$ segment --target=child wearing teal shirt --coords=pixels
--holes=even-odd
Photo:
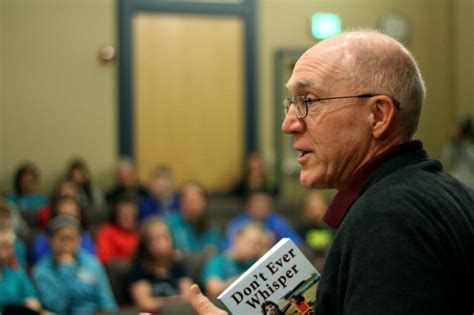
[[[47,197],[36,190],[39,182],[39,173],[35,165],[29,163],[25,163],[17,169],[14,178],[14,193],[7,194],[6,199],[21,211],[38,211],[39,209],[47,204]]]
[[[266,250],[268,241],[266,240],[267,236],[264,230],[260,225],[253,223],[249,223],[240,229],[235,235],[232,247],[222,254],[218,254],[212,257],[206,262],[201,275],[201,280],[204,284],[208,295],[212,297],[216,297],[228,287],[231,283],[254,263]]]
[[[218,229],[210,224],[205,213],[207,205],[207,197],[203,188],[199,185],[193,182],[189,182],[183,186],[180,195],[180,201],[181,207],[180,212],[172,214],[168,216],[166,222],[170,229],[172,237],[175,247],[183,253],[198,252],[205,250],[209,247],[217,248],[220,244],[220,237]]]
[[[14,253],[14,245],[16,236],[12,230],[0,226],[0,312],[2,312],[8,307],[24,308],[25,313],[29,309],[36,311],[41,311],[41,306],[37,298],[32,285],[25,271],[19,266]]]
[[[214,227],[209,227],[202,231],[198,231],[199,228],[186,220],[180,213],[169,215],[166,222],[170,229],[173,241],[177,249],[184,253],[199,252],[204,250],[208,247],[218,247],[221,241],[218,229]]]
[[[21,267],[14,269],[5,265],[0,268],[0,312],[3,311],[3,308],[8,305],[23,305],[25,300],[29,298],[36,298],[36,295],[32,285],[25,271]]]
[[[89,314],[99,311],[112,311],[117,309],[117,305],[112,294],[106,274],[101,264],[96,257],[79,250],[80,234],[79,222],[76,218],[66,215],[59,215],[50,221],[48,230],[53,254],[43,258],[33,269],[33,277],[39,293],[40,300],[47,309],[58,314]]]

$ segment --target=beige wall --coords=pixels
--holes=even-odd
[[[64,169],[64,162],[72,156],[82,154],[88,161],[100,184],[105,185],[117,155],[116,66],[101,66],[97,60],[97,50],[103,45],[116,43],[116,0],[0,0],[0,190],[9,182],[14,168],[20,160],[29,159],[36,161],[44,174],[43,189],[47,188]],[[406,16],[411,24],[412,35],[407,45],[418,60],[428,87],[428,96],[418,134],[432,155],[438,158],[449,125],[459,113],[474,112],[474,81],[473,42],[474,0],[281,0],[258,0],[259,123],[261,151],[270,163],[274,160],[273,138],[275,134],[274,121],[274,110],[280,110],[280,100],[275,100],[273,88],[274,79],[273,58],[277,48],[304,48],[316,43],[309,34],[309,19],[312,13],[318,11],[335,12],[342,17],[344,27],[374,27],[379,16],[388,10],[394,10]]]
[[[3,111],[0,138],[2,157],[0,169],[1,186],[5,189],[9,187],[13,172],[19,161],[30,160],[36,162],[42,172],[42,190],[46,191],[65,169],[65,163],[72,157],[80,155],[88,161],[92,170],[100,184],[104,184],[116,159],[117,146],[116,113],[116,65],[104,66],[98,62],[97,53],[101,46],[115,43],[116,25],[115,0],[3,0],[0,19],[2,26],[0,33],[2,51],[1,74],[1,103]]]

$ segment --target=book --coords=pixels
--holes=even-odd
[[[223,292],[217,298],[225,305],[232,314],[242,315],[255,314],[313,314],[317,286],[321,275],[290,238],[283,238],[266,253],[236,280]]]

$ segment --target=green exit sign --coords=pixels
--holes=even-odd
[[[337,35],[341,33],[341,21],[340,17],[336,14],[330,13],[316,13],[312,15],[312,24],[311,28],[313,37],[317,39],[323,39]]]

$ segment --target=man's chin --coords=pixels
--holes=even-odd
[[[328,184],[324,182],[324,180],[320,177],[314,175],[312,176],[303,170],[301,170],[300,175],[300,182],[302,186],[308,189],[322,189],[331,188]]]
[[[301,170],[299,179],[302,186],[308,189],[314,188],[318,188],[316,187],[315,186],[316,182],[315,184],[314,178],[312,178],[303,170]]]

